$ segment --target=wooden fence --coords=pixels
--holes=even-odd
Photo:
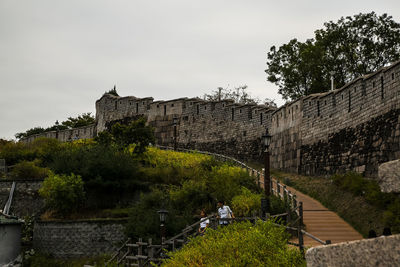
[[[182,229],[182,232],[166,240],[162,239],[161,244],[154,244],[150,238],[146,243],[140,237],[136,243],[129,239],[121,246],[109,261],[108,264],[114,261],[119,265],[126,266],[151,266],[151,263],[159,264],[168,257],[165,252],[174,251],[180,248],[190,240],[189,237],[195,236],[199,227],[200,221]],[[285,202],[286,212],[281,214],[268,214],[264,217],[255,214],[251,217],[242,217],[227,219],[223,220],[238,221],[249,221],[254,222],[261,220],[284,218],[286,222],[286,225],[275,223],[278,226],[284,226],[292,235],[297,237],[298,242],[289,241],[289,244],[299,247],[304,256],[304,234],[324,245],[330,244],[330,240],[324,241],[312,235],[304,230],[303,215],[303,204],[297,200],[297,196],[287,189],[286,185],[275,179],[271,179],[271,189],[273,194]],[[251,176],[255,177],[255,181],[260,187],[264,187],[264,180],[263,173],[233,158],[221,154],[184,149],[179,148],[178,151],[193,153],[207,154],[223,161],[229,161],[247,171]],[[207,217],[210,221],[209,227],[216,229],[218,225],[218,221],[216,213]],[[161,149],[174,150],[170,147],[156,146]]]

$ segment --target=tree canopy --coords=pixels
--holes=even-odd
[[[203,99],[210,101],[232,100],[236,103],[245,104],[264,104],[268,106],[276,107],[277,106],[273,99],[266,98],[263,102],[258,97],[254,97],[247,91],[248,87],[247,85],[241,85],[243,86],[236,87],[232,89],[230,88],[226,88],[218,87],[217,90],[212,91],[210,94],[204,94]]]
[[[301,96],[328,91],[330,87],[331,72],[333,75],[336,88],[342,87],[346,83],[358,77],[375,71],[400,58],[400,24],[394,21],[391,16],[384,14],[379,16],[374,12],[364,14],[362,13],[352,16],[342,17],[336,22],[331,21],[324,23],[324,27],[315,31],[315,37],[304,42],[293,39],[279,47],[272,46],[267,54],[267,80],[279,86],[279,92],[285,100],[293,100]]]
[[[26,131],[15,134],[15,138],[19,139],[33,135],[51,131],[70,129],[74,128],[87,126],[94,123],[95,121],[94,115],[93,117],[89,111],[88,113],[84,113],[75,117],[69,117],[67,120],[63,121],[60,125],[57,120],[54,125],[46,128],[40,127],[36,127],[29,129]]]
[[[98,143],[107,146],[114,144],[118,147],[123,149],[131,144],[135,144],[133,152],[140,154],[144,152],[149,143],[155,143],[154,130],[152,127],[146,125],[145,119],[141,118],[140,119],[133,121],[126,125],[122,124],[118,122],[111,127],[110,132],[106,131],[100,132],[95,139]]]
[[[114,85],[114,87],[108,91],[107,91],[103,94],[110,94],[115,96],[119,96],[119,94],[118,94],[116,89],[116,85]]]

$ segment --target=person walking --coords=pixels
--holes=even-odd
[[[205,232],[209,225],[210,221],[207,217],[207,215],[204,209],[201,212],[200,216],[201,216],[200,222],[200,226],[198,230],[198,232],[201,236],[204,235]]]
[[[222,226],[227,226],[229,223],[229,221],[225,219],[235,218],[233,213],[229,206],[225,205],[223,204],[225,204],[223,200],[219,200],[217,206],[218,204],[218,214],[217,218],[219,219],[219,225]]]

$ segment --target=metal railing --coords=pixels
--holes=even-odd
[[[288,209],[285,213],[269,216],[275,218],[286,216],[286,221],[288,225],[284,226],[289,230],[296,231],[299,238],[299,244],[297,244],[303,252],[304,248],[304,243],[303,234],[309,237],[323,245],[331,244],[331,241],[329,240],[324,241],[316,237],[302,229],[304,227],[303,216],[303,209],[302,202],[297,201],[297,196],[288,189],[286,185],[282,183],[278,180],[271,177],[271,189],[273,194],[283,200]],[[234,158],[221,154],[204,151],[194,150],[189,149],[177,148],[177,151],[204,154],[212,156],[220,160],[225,161],[229,161],[247,171],[251,176],[255,177],[258,185],[263,188],[264,186],[264,175],[262,171],[261,172]],[[157,145],[156,147],[166,150],[174,150],[173,147],[161,146]],[[290,215],[295,211],[297,218],[295,219]],[[291,226],[296,225],[297,224],[297,228]]]
[[[157,245],[153,244],[151,238],[145,243],[140,237],[136,243],[131,243],[129,238],[117,251],[109,261],[108,264],[116,260],[118,265],[122,264],[130,266],[149,266],[153,263],[158,264],[162,262],[162,260],[167,258],[165,251],[174,251],[178,249],[188,242],[190,237],[196,235],[200,221],[184,228],[182,232],[166,240],[161,240],[161,244]],[[271,179],[271,188],[273,194],[283,200],[287,209],[285,213],[272,215],[268,214],[263,218],[260,216],[229,218],[223,220],[234,221],[243,221],[245,220],[254,222],[258,220],[266,220],[272,218],[277,219],[283,217],[286,219],[286,225],[275,223],[273,225],[284,227],[298,237],[298,243],[292,242],[287,242],[291,245],[297,246],[304,255],[304,234],[323,245],[331,244],[330,240],[324,241],[303,230],[304,225],[303,218],[303,203],[297,200],[297,196],[287,189],[286,185],[275,179]],[[255,177],[258,185],[262,188],[264,184],[263,173],[231,157],[220,154],[202,151],[178,148],[177,151],[210,155],[222,161],[229,161],[247,171],[251,176]],[[210,220],[210,227],[216,229],[218,224],[218,220],[215,214],[204,218]],[[173,148],[164,146],[157,146],[158,148],[166,150],[173,150]]]
[[[3,210],[3,212],[5,215],[9,215],[9,211],[11,206],[14,193],[16,185],[16,184],[15,180],[12,184],[10,191],[8,200],[7,201]]]

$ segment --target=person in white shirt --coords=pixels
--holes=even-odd
[[[222,219],[229,218],[235,218],[233,213],[229,206],[225,205],[223,200],[219,200],[217,206],[218,204],[218,217],[216,218],[220,219],[219,221],[219,225],[223,226],[227,226],[229,223],[229,221],[228,220],[224,220]]]
[[[198,231],[200,235],[204,235],[205,232],[208,227],[210,221],[208,220],[210,219],[206,219],[207,215],[205,211],[203,210],[202,210],[200,215],[201,217],[200,222],[200,226],[198,230]]]

